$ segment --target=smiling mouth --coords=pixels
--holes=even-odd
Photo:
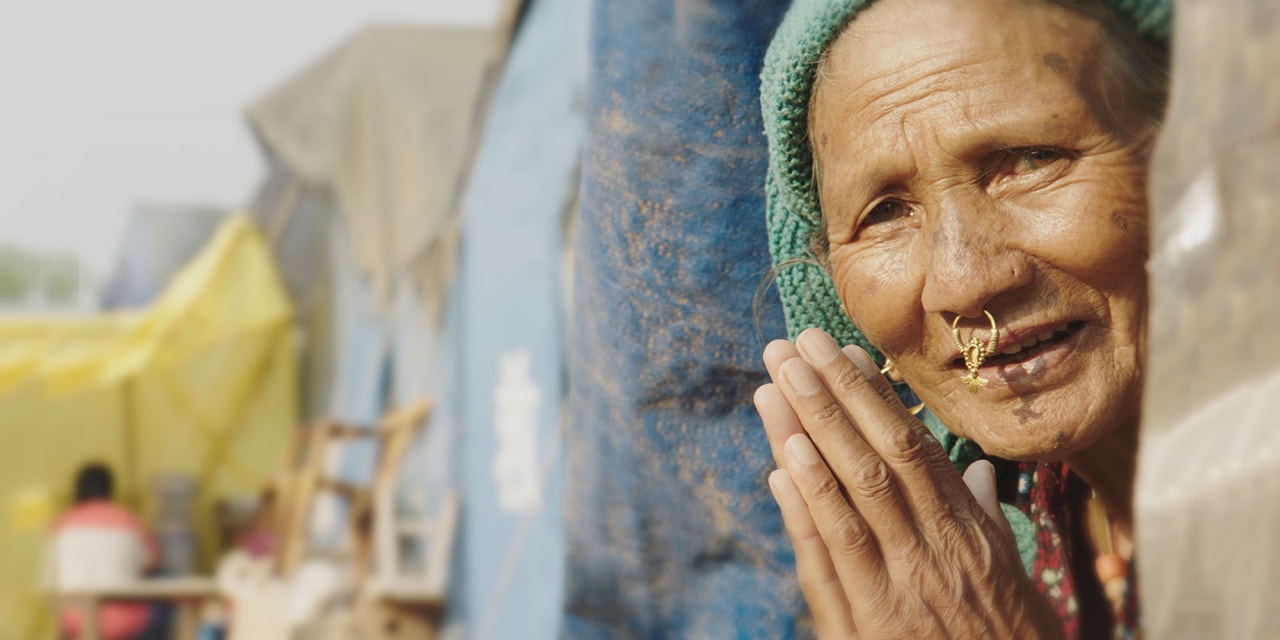
[[[1073,336],[1085,325],[1081,320],[1062,324],[1037,334],[1024,337],[1020,341],[1002,345],[996,354],[985,359],[982,368],[993,367],[997,368],[1011,365],[1016,365],[1029,361]],[[953,367],[961,369],[965,367],[963,357],[957,357],[952,363]]]

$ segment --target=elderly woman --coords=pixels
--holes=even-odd
[[[768,184],[770,244],[793,342],[775,341],[764,355],[773,381],[755,395],[779,469],[768,479],[795,548],[799,582],[822,637],[1007,638],[1122,636],[1134,628],[1133,602],[1124,602],[1124,564],[1109,545],[1130,533],[1147,293],[1144,263],[1147,255],[1145,175],[1164,100],[1165,55],[1157,38],[1167,30],[1168,2],[1115,2],[1123,11],[1088,0],[797,0],[771,45],[763,77],[763,104],[770,149]],[[896,383],[904,383],[923,404],[918,416],[899,400]],[[858,344],[884,355],[882,365]]]

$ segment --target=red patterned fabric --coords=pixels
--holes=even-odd
[[[1067,470],[1063,464],[1029,462],[1020,464],[1020,479],[1018,507],[1035,523],[1038,551],[1031,575],[1042,593],[1054,607],[1063,621],[1067,638],[1079,638],[1079,607],[1075,597],[1075,581],[1070,568],[1070,536],[1063,536],[1063,529],[1068,520],[1069,506],[1066,499],[1065,483]]]
[[[1080,592],[1087,587],[1098,597],[1096,579],[1091,575],[1078,575],[1080,563],[1072,562],[1076,544],[1072,534],[1073,516],[1079,506],[1072,502],[1076,497],[1069,488],[1070,482],[1080,483],[1079,478],[1073,478],[1065,463],[1024,462],[1019,465],[1019,484],[1015,505],[1029,517],[1036,527],[1037,554],[1031,574],[1041,592],[1049,601],[1063,621],[1067,639],[1094,640],[1097,636],[1087,632],[1080,614]],[[1137,637],[1138,613],[1135,582],[1131,569],[1124,604],[1113,628],[1112,637],[1127,640]],[[1082,549],[1090,556],[1084,566],[1092,566],[1092,550]]]

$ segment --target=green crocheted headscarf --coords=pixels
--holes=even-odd
[[[807,131],[810,96],[819,57],[857,12],[869,5],[872,0],[795,0],[777,31],[766,54],[762,73],[761,99],[764,125],[769,145],[769,163],[766,181],[769,242],[779,291],[784,308],[789,335],[792,339],[808,327],[821,327],[842,344],[856,344],[871,350],[871,346],[845,313],[828,274],[815,263],[812,242],[821,225]],[[1108,4],[1149,37],[1168,39],[1173,0],[1107,0]]]

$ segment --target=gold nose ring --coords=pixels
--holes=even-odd
[[[970,392],[976,394],[979,388],[987,385],[989,381],[979,375],[979,370],[985,359],[995,354],[998,348],[999,338],[999,331],[995,320],[991,313],[984,308],[983,312],[990,321],[991,329],[991,335],[984,346],[976,335],[971,336],[967,344],[961,340],[958,324],[962,317],[958,313],[952,323],[952,334],[954,343],[963,357],[968,374],[962,377],[961,381],[969,385]]]

